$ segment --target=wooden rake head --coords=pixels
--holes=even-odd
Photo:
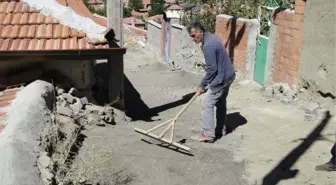
[[[174,146],[183,150],[190,152],[190,148],[179,143],[173,141],[174,135],[175,125],[177,120],[181,115],[189,106],[195,99],[197,97],[196,93],[189,101],[180,111],[174,118],[169,120],[154,127],[148,130],[143,130],[138,128],[134,128],[135,131],[139,133],[157,140],[167,144],[170,145]],[[153,131],[165,126],[165,125],[169,125],[158,135],[153,133]],[[167,133],[170,129],[171,131],[171,133],[169,139],[163,137],[167,134]]]

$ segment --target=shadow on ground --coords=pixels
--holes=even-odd
[[[233,132],[233,131],[240,126],[242,126],[246,124],[247,123],[247,119],[243,116],[239,113],[241,112],[233,112],[235,113],[231,113],[227,115],[227,121],[226,126],[227,124],[227,129],[226,134],[229,134]]]
[[[291,169],[292,166],[311,146],[320,136],[323,130],[327,125],[331,119],[332,116],[331,116],[329,111],[326,113],[324,118],[315,128],[303,141],[303,142],[294,149],[278,163],[278,165],[273,168],[263,179],[263,181],[262,185],[276,185],[282,180],[288,179],[295,178],[299,171],[298,169]]]
[[[175,107],[182,105],[186,103],[191,99],[195,92],[190,93],[184,96],[179,100],[166,104],[151,108],[148,107],[146,103],[142,100],[141,95],[131,82],[125,74],[124,76],[124,96],[125,110],[125,114],[134,121],[141,120],[150,122],[153,121],[153,117],[158,116],[160,112],[162,112]],[[99,63],[94,66],[94,70],[96,82],[92,90],[95,98],[99,105],[104,105],[102,104],[108,103],[108,91],[109,93],[108,85],[109,87],[108,78],[108,70],[107,63]]]

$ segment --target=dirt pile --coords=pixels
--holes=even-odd
[[[304,110],[306,114],[305,117],[305,121],[315,121],[319,118],[324,115],[325,112],[329,110],[328,106],[320,104],[316,99],[308,99],[304,97],[304,95],[306,91],[307,90],[303,88],[299,89],[299,87],[295,85],[291,85],[286,83],[277,83],[270,86],[262,88],[264,98],[265,97],[270,98],[274,98],[281,101],[282,103],[297,106],[301,107],[299,108],[303,110]]]
[[[41,174],[42,179],[46,185],[63,184],[63,185],[70,184],[83,184],[85,180],[75,177],[69,177],[68,172],[83,142],[86,137],[83,133],[83,131],[95,126],[103,126],[115,124],[115,115],[113,107],[107,106],[102,107],[90,103],[83,93],[72,87],[67,93],[63,88],[56,87],[56,93],[55,91],[56,100],[54,103],[54,111],[52,117],[53,125],[48,135],[41,138],[41,146],[45,151],[40,154],[37,161],[37,164]]]

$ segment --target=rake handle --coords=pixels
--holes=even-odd
[[[173,120],[176,121],[182,114],[191,104],[196,98],[197,97],[196,92],[194,95],[189,101],[180,111],[175,117]]]

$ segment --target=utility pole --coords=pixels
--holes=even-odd
[[[112,27],[113,31],[114,30],[116,37],[117,41],[118,40],[117,44],[122,48],[123,46],[123,25],[122,21],[123,17],[123,5],[122,0],[106,0],[107,19],[108,20],[107,25],[108,27]]]

